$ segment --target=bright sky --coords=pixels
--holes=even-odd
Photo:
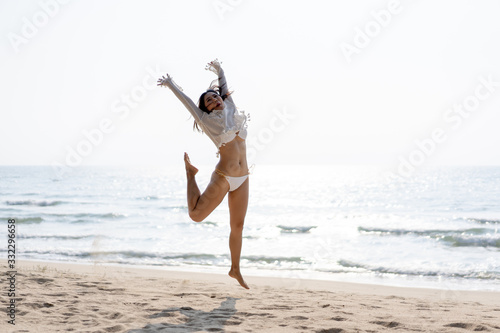
[[[122,165],[160,165],[178,163],[186,150],[195,164],[216,164],[216,148],[206,136],[193,132],[189,113],[168,89],[154,87],[157,77],[168,72],[195,102],[216,76],[203,68],[213,58],[221,59],[236,105],[250,114],[248,145],[250,163],[275,164],[384,164],[396,168],[402,164],[422,165],[445,164],[500,165],[500,61],[500,2],[493,0],[469,1],[449,0],[283,1],[255,0],[143,1],[90,1],[74,0],[0,1],[1,100],[0,164],[77,165],[105,164]]]

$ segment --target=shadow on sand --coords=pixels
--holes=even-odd
[[[178,307],[170,308],[149,316],[149,318],[174,317],[179,317],[174,312],[178,312],[186,317],[185,322],[181,324],[160,323],[154,324],[148,324],[140,329],[133,329],[126,332],[129,333],[163,332],[183,333],[204,331],[213,332],[223,332],[227,321],[229,319],[237,312],[235,306],[237,298],[227,297],[227,299],[221,303],[219,307],[207,312],[196,310],[190,307]]]

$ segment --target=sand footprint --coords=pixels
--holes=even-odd
[[[448,327],[452,327],[461,328],[474,331],[486,331],[490,330],[486,327],[482,325],[477,325],[469,323],[451,323],[443,326]]]
[[[401,324],[397,322],[391,321],[392,322],[382,321],[373,321],[369,323],[371,323],[383,326],[387,328],[394,328],[400,326]]]

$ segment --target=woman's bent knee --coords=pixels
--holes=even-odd
[[[189,212],[189,215],[192,220],[196,222],[202,222],[205,218],[206,216],[201,215],[198,211],[194,210],[194,211]]]

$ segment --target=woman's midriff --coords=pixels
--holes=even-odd
[[[233,140],[220,147],[219,152],[220,159],[218,164],[216,165],[216,169],[220,170],[227,176],[237,177],[247,175],[249,170],[248,169],[247,161],[246,156],[246,145],[245,140],[237,136]]]

